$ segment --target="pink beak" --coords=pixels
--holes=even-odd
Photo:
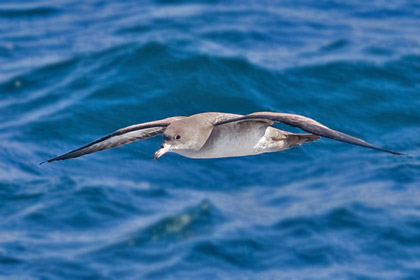
[[[170,145],[169,145],[164,142],[159,150],[156,151],[154,155],[154,160],[156,160],[166,153],[170,150]]]

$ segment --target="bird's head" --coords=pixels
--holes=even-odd
[[[179,150],[191,150],[198,151],[203,147],[207,140],[212,130],[212,126],[204,125],[193,120],[186,122],[184,120],[180,120],[170,124],[166,129],[164,133],[164,141],[160,149],[155,152],[154,159],[156,160],[164,154],[168,152]]]

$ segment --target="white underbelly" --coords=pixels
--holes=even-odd
[[[273,141],[273,137],[279,135],[279,130],[269,126],[265,123],[261,122],[242,122],[219,126],[215,128],[204,146],[199,151],[185,150],[174,150],[174,152],[189,158],[215,158],[232,157],[254,155],[262,153],[279,151],[285,149],[285,141],[281,140]]]

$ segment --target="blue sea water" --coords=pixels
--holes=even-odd
[[[420,279],[420,3],[416,1],[168,1],[88,0],[32,1],[2,0],[0,4],[0,279]],[[303,114],[336,129],[364,139],[378,146],[410,154],[400,157],[324,139],[286,151],[249,157],[201,160],[194,160],[168,153],[155,162],[152,157],[163,139],[159,137],[76,159],[39,166],[39,162],[61,154],[125,126],[176,115],[188,115],[206,111],[215,111],[245,114],[258,111],[273,111]]]

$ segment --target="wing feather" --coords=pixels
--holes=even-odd
[[[347,143],[381,151],[389,153],[396,155],[405,155],[401,153],[379,148],[363,140],[346,134],[329,128],[314,120],[310,118],[299,115],[293,114],[284,113],[264,112],[258,112],[236,118],[230,118],[226,120],[222,120],[214,124],[215,126],[233,122],[248,121],[252,121],[264,119],[283,123],[295,127],[302,129],[302,130],[310,133],[316,135]]]
[[[48,160],[41,163],[50,162],[60,160],[64,160],[78,157],[103,150],[113,148],[139,140],[143,139],[147,139],[155,136],[159,134],[163,133],[167,126],[174,121],[184,118],[185,117],[171,117],[166,119],[143,123],[134,125],[123,128],[116,131],[101,138],[89,143],[81,147],[59,156]]]

